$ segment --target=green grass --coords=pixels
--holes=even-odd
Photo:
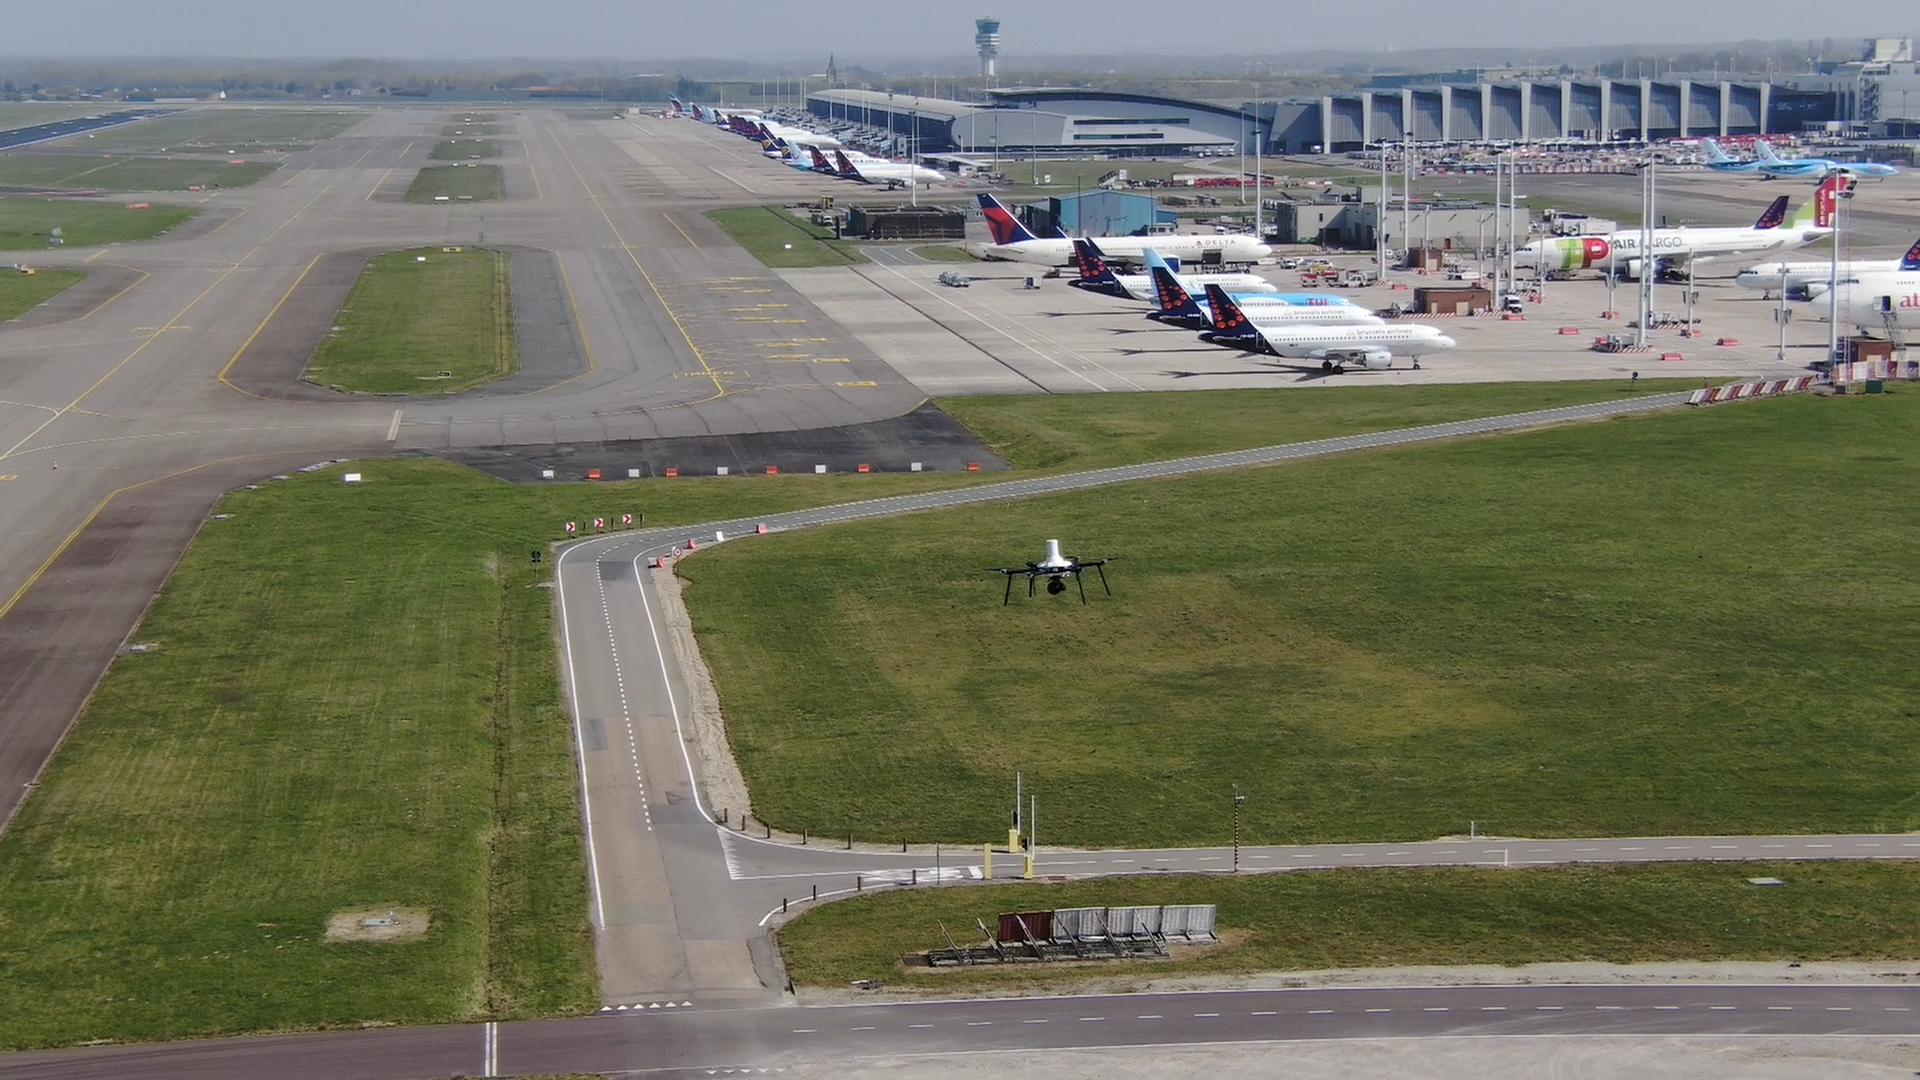
[[[120,110],[120,106],[111,103],[93,102],[76,103],[58,102],[0,102],[0,131],[8,131],[78,117],[94,116]]]
[[[507,376],[515,370],[515,348],[508,254],[478,249],[450,252],[435,247],[386,253],[371,260],[356,281],[334,322],[340,329],[329,334],[315,352],[304,375],[307,380],[355,393],[386,394],[456,393]]]
[[[768,267],[781,268],[852,265],[869,262],[854,243],[835,240],[831,229],[818,227],[776,205],[713,210],[707,215],[734,240]]]
[[[950,262],[961,263],[978,261],[961,247],[950,245],[928,245],[910,248],[912,254],[924,260],[934,262]]]
[[[130,210],[125,204],[116,202],[14,198],[0,198],[0,251],[46,248],[51,229],[59,227],[66,247],[87,246],[137,241],[153,238],[198,215],[198,210],[187,207],[159,205]]]
[[[171,153],[252,154],[269,149],[286,152],[310,149],[313,145],[344,132],[365,118],[365,111],[341,109],[258,108],[219,106],[202,108],[62,140],[58,145],[69,148],[155,152],[163,150]]]
[[[428,167],[418,171],[405,197],[408,202],[433,203],[440,194],[457,201],[478,201],[504,198],[504,174],[501,166],[489,164]]]
[[[436,143],[430,154],[431,159],[445,161],[464,161],[474,158],[494,158],[499,156],[499,146],[496,140],[481,138],[463,138],[444,140]]]
[[[1003,457],[1022,469],[1090,468],[1430,424],[1590,402],[1634,393],[1624,380],[1536,383],[1339,387],[1309,397],[1292,390],[1206,391],[1136,395],[1067,395],[943,398],[941,407],[977,434]],[[1683,390],[1698,386],[1693,380],[1642,380],[1638,394]]]
[[[1912,863],[1833,862],[1827,863],[1731,863],[1559,867],[1511,871],[1446,868],[1361,870],[1237,876],[1176,876],[881,892],[812,909],[777,932],[788,973],[796,984],[842,990],[853,980],[878,979],[907,990],[1060,989],[1084,978],[1153,978],[1385,966],[1670,961],[1849,961],[1920,958],[1920,867]],[[1058,965],[1027,964],[954,970],[901,965],[901,957],[944,946],[942,922],[962,945],[981,942],[975,919],[993,927],[1000,912],[1076,907],[1216,903],[1222,943],[1168,960]],[[1756,887],[1746,878],[1776,876],[1785,886]]]
[[[57,190],[144,191],[178,191],[209,187],[241,187],[253,184],[279,167],[277,163],[251,160],[236,166],[225,160],[158,158],[121,155],[92,155],[16,151],[0,153],[0,185]]]
[[[1518,837],[1920,829],[1920,745],[1911,738],[1920,688],[1909,662],[1920,506],[1896,494],[1920,486],[1920,394],[1849,400],[1802,397],[1397,450],[847,525],[714,550],[679,567],[758,816],[793,831],[977,844],[1000,833],[1016,770],[1039,798],[1050,844],[1181,845],[1226,842],[1231,784],[1246,791],[1245,837],[1270,842],[1422,838],[1480,828]],[[998,601],[1002,581],[979,570],[1037,556],[1044,538],[1062,537],[1070,554],[1114,555],[1113,598]],[[1307,437],[1338,425],[1308,421],[1324,399],[1266,397],[1267,443]],[[1116,434],[1152,457],[1213,443],[1158,419]],[[1219,403],[1188,421],[1225,431],[1238,421]],[[1050,447],[1021,447],[1015,460],[1060,460]],[[1137,409],[1193,407],[1148,397]],[[1131,399],[1101,400],[1125,419]]]
[[[81,281],[86,275],[81,271],[63,268],[41,268],[31,275],[0,269],[0,323],[17,318]]]
[[[9,1006],[0,1012],[0,1047],[19,1048],[105,1039],[128,1041],[385,1022],[425,1024],[576,1012],[597,1005],[569,729],[556,672],[549,560],[534,568],[527,553],[561,537],[564,520],[637,510],[648,525],[703,522],[973,481],[963,474],[737,478],[516,487],[444,462],[385,459],[352,464],[366,482],[344,486],[339,466],[229,496],[191,548],[132,638],[161,648],[116,662],[7,835],[0,839],[0,955]],[[331,912],[383,902],[431,908],[435,927],[422,941],[384,945],[324,944],[318,937]]]

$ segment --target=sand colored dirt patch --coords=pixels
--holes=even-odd
[[[380,942],[406,940],[425,936],[430,924],[429,912],[423,909],[381,906],[338,912],[329,918],[325,938],[330,941],[369,941]]]

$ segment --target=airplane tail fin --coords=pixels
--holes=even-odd
[[[842,150],[834,149],[834,156],[840,175],[850,178],[858,178],[858,171]]]
[[[1159,306],[1150,316],[1157,319],[1181,318],[1190,319],[1207,317],[1207,313],[1196,302],[1165,265],[1151,266],[1149,271]]]
[[[1117,279],[1089,240],[1074,240],[1074,256],[1080,277],[1070,284],[1080,287],[1111,287],[1119,285]]]
[[[808,147],[815,171],[827,175],[836,175],[836,170],[817,147]]]
[[[1920,241],[1916,241],[1903,257],[1899,266],[1900,272],[1911,272],[1920,271]]]
[[[682,102],[675,96],[670,95],[669,100],[672,114],[676,116],[684,115],[686,110]]]
[[[1761,160],[1771,163],[1777,163],[1782,160],[1773,149],[1770,142],[1764,139],[1757,139],[1754,144],[1756,152]]]
[[[1208,283],[1205,288],[1211,310],[1212,331],[1208,339],[1215,341],[1249,341],[1256,337],[1257,333],[1245,314],[1226,292],[1216,284]]]
[[[979,205],[996,245],[1001,245],[1031,241],[1038,239],[990,192],[981,192],[978,196]]]
[[[1754,223],[1755,230],[1773,229],[1779,226],[1785,221],[1788,198],[1784,196],[1778,196]]]
[[[1715,140],[1711,138],[1704,139],[1704,145],[1709,162],[1715,164],[1733,163],[1734,159],[1727,155]]]
[[[1828,176],[1817,186],[1812,197],[1797,213],[1791,223],[1794,229],[1814,228],[1819,229],[1829,229],[1833,227],[1838,198],[1847,188],[1848,178],[1843,174],[1836,173]]]

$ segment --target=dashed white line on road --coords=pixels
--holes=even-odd
[[[1767,1011],[1792,1011],[1794,1007],[1790,1006],[1768,1006]]]
[[[1047,1019],[1025,1019],[1021,1023],[1030,1025],[1035,1024],[1045,1024],[1049,1022]]]
[[[1422,1010],[1425,1012],[1447,1012],[1451,1010],[1447,1007],[1426,1007]]]
[[[1135,1019],[1142,1020],[1154,1020],[1161,1019],[1164,1017],[1158,1014],[1147,1014],[1143,1015],[1137,1015]]]
[[[1215,1012],[1213,1013],[1198,1013],[1192,1014],[1196,1018],[1216,1018],[1220,1017],[1220,1013]]]
[[[1715,1005],[1708,1008],[1713,1011],[1735,1011],[1737,1006],[1725,1005]]]
[[[966,1026],[991,1026],[993,1022],[991,1021],[971,1021],[966,1023]]]
[[[1314,1010],[1308,1010],[1308,1015],[1331,1015],[1335,1010],[1327,1009],[1316,1009]]]
[[[929,1024],[910,1024],[908,1029],[930,1029],[935,1025]]]
[[[1483,1006],[1480,1011],[1507,1011],[1507,1006]]]
[[[1563,1011],[1565,1007],[1559,1006],[1535,1006],[1536,1010],[1541,1011]]]
[[[1107,1018],[1103,1016],[1097,1017],[1080,1017],[1078,1022],[1104,1022]]]
[[[873,1026],[856,1026],[849,1029],[851,1031],[872,1031],[877,1029]]]
[[[1653,1007],[1657,1011],[1678,1011],[1681,1006],[1673,1005],[1657,1005]]]
[[[1278,1011],[1273,1011],[1255,1011],[1250,1014],[1254,1016],[1276,1016]]]
[[[1368,1008],[1365,1012],[1372,1013],[1391,1013],[1393,1010],[1389,1008]]]

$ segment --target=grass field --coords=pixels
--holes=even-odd
[[[504,174],[501,166],[488,164],[429,167],[418,171],[405,197],[407,202],[432,203],[443,194],[451,200],[490,200],[504,197]]]
[[[181,565],[131,640],[160,646],[116,663],[0,846],[0,962],[7,975],[0,1048],[393,1022],[436,1023],[571,1012],[597,1005],[569,733],[557,679],[548,566],[531,567],[526,553],[560,537],[563,520],[635,510],[651,525],[702,522],[978,481],[977,474],[789,476],[516,487],[444,462],[386,459],[354,463],[365,483],[342,485],[339,466],[226,498]],[[426,938],[401,945],[326,944],[318,936],[330,913],[385,903],[429,908],[434,922]]]
[[[63,268],[42,268],[30,275],[0,269],[0,322],[13,320],[83,280],[86,275],[81,271]]]
[[[776,205],[713,210],[706,215],[767,267],[782,268],[853,265],[870,261],[857,250],[857,241],[834,240],[832,230],[818,227]]]
[[[52,229],[59,227],[66,247],[88,246],[144,240],[157,236],[198,215],[196,208],[158,205],[143,209],[131,209],[119,202],[14,198],[0,198],[0,252],[44,249]]]
[[[474,158],[495,158],[499,156],[499,143],[492,139],[464,137],[437,141],[430,154],[431,159],[445,161],[464,161]]]
[[[251,161],[236,166],[225,160],[162,158],[119,155],[89,155],[17,151],[0,154],[0,185],[65,190],[135,191],[177,191],[208,187],[240,187],[250,185],[278,168],[278,163]]]
[[[1514,837],[1920,829],[1920,744],[1910,738],[1920,683],[1906,657],[1920,586],[1913,573],[1920,505],[1894,494],[1920,486],[1920,394],[1864,399],[1789,398],[1735,408],[1659,415],[863,523],[715,550],[679,566],[758,816],[791,831],[978,843],[1000,832],[1016,769],[1039,798],[1047,842],[1062,845],[1178,845],[1226,842],[1231,784],[1246,792],[1244,837],[1265,842],[1422,838],[1479,828]],[[979,570],[1037,556],[1043,538],[1062,537],[1070,554],[1116,556],[1113,598],[997,601],[1002,581]],[[1124,402],[1102,400],[1119,413],[1099,431],[1157,457],[1212,441],[1159,417],[1129,432]],[[1016,444],[1016,462],[1104,463],[1118,452],[1073,455],[1074,436]],[[1302,396],[1269,398],[1267,443],[1314,436],[1320,425],[1293,421]],[[1187,417],[1194,432],[1234,427],[1227,409]],[[1026,425],[989,415],[981,426],[1031,433]]]
[[[224,106],[198,109],[62,140],[58,145],[69,148],[147,152],[164,151],[172,153],[249,154],[268,149],[284,152],[305,150],[354,126],[366,117],[365,111],[341,109],[252,108]]]
[[[777,932],[788,973],[796,984],[840,990],[856,979],[881,979],[896,988],[936,992],[986,988],[1062,989],[1075,980],[1400,966],[1563,962],[1908,960],[1920,955],[1920,866],[1910,863],[1740,863],[1562,867],[1507,871],[1443,868],[1163,877],[883,892],[812,909]],[[937,970],[901,964],[901,957],[944,945],[941,923],[964,945],[980,942],[976,918],[993,927],[998,913],[1070,907],[1216,903],[1222,944],[1167,960]],[[1748,877],[1779,877],[1784,887],[1755,887]]]
[[[1021,469],[1092,468],[1322,438],[1341,434],[1395,429],[1596,401],[1635,393],[1625,381],[1337,387],[1324,396],[1305,397],[1292,390],[1200,391],[1143,395],[1038,395],[1000,398],[970,397],[943,399],[942,408],[965,424],[1002,456]],[[1698,384],[1690,380],[1641,380],[1640,394],[1685,390]]]
[[[98,102],[0,102],[0,131],[8,131],[78,117],[93,116],[116,110],[111,106]]]
[[[483,250],[445,252],[436,247],[387,253],[373,258],[355,283],[334,322],[337,327],[317,348],[304,375],[307,380],[354,393],[385,394],[453,393],[507,376],[515,370],[515,348],[508,254]]]

